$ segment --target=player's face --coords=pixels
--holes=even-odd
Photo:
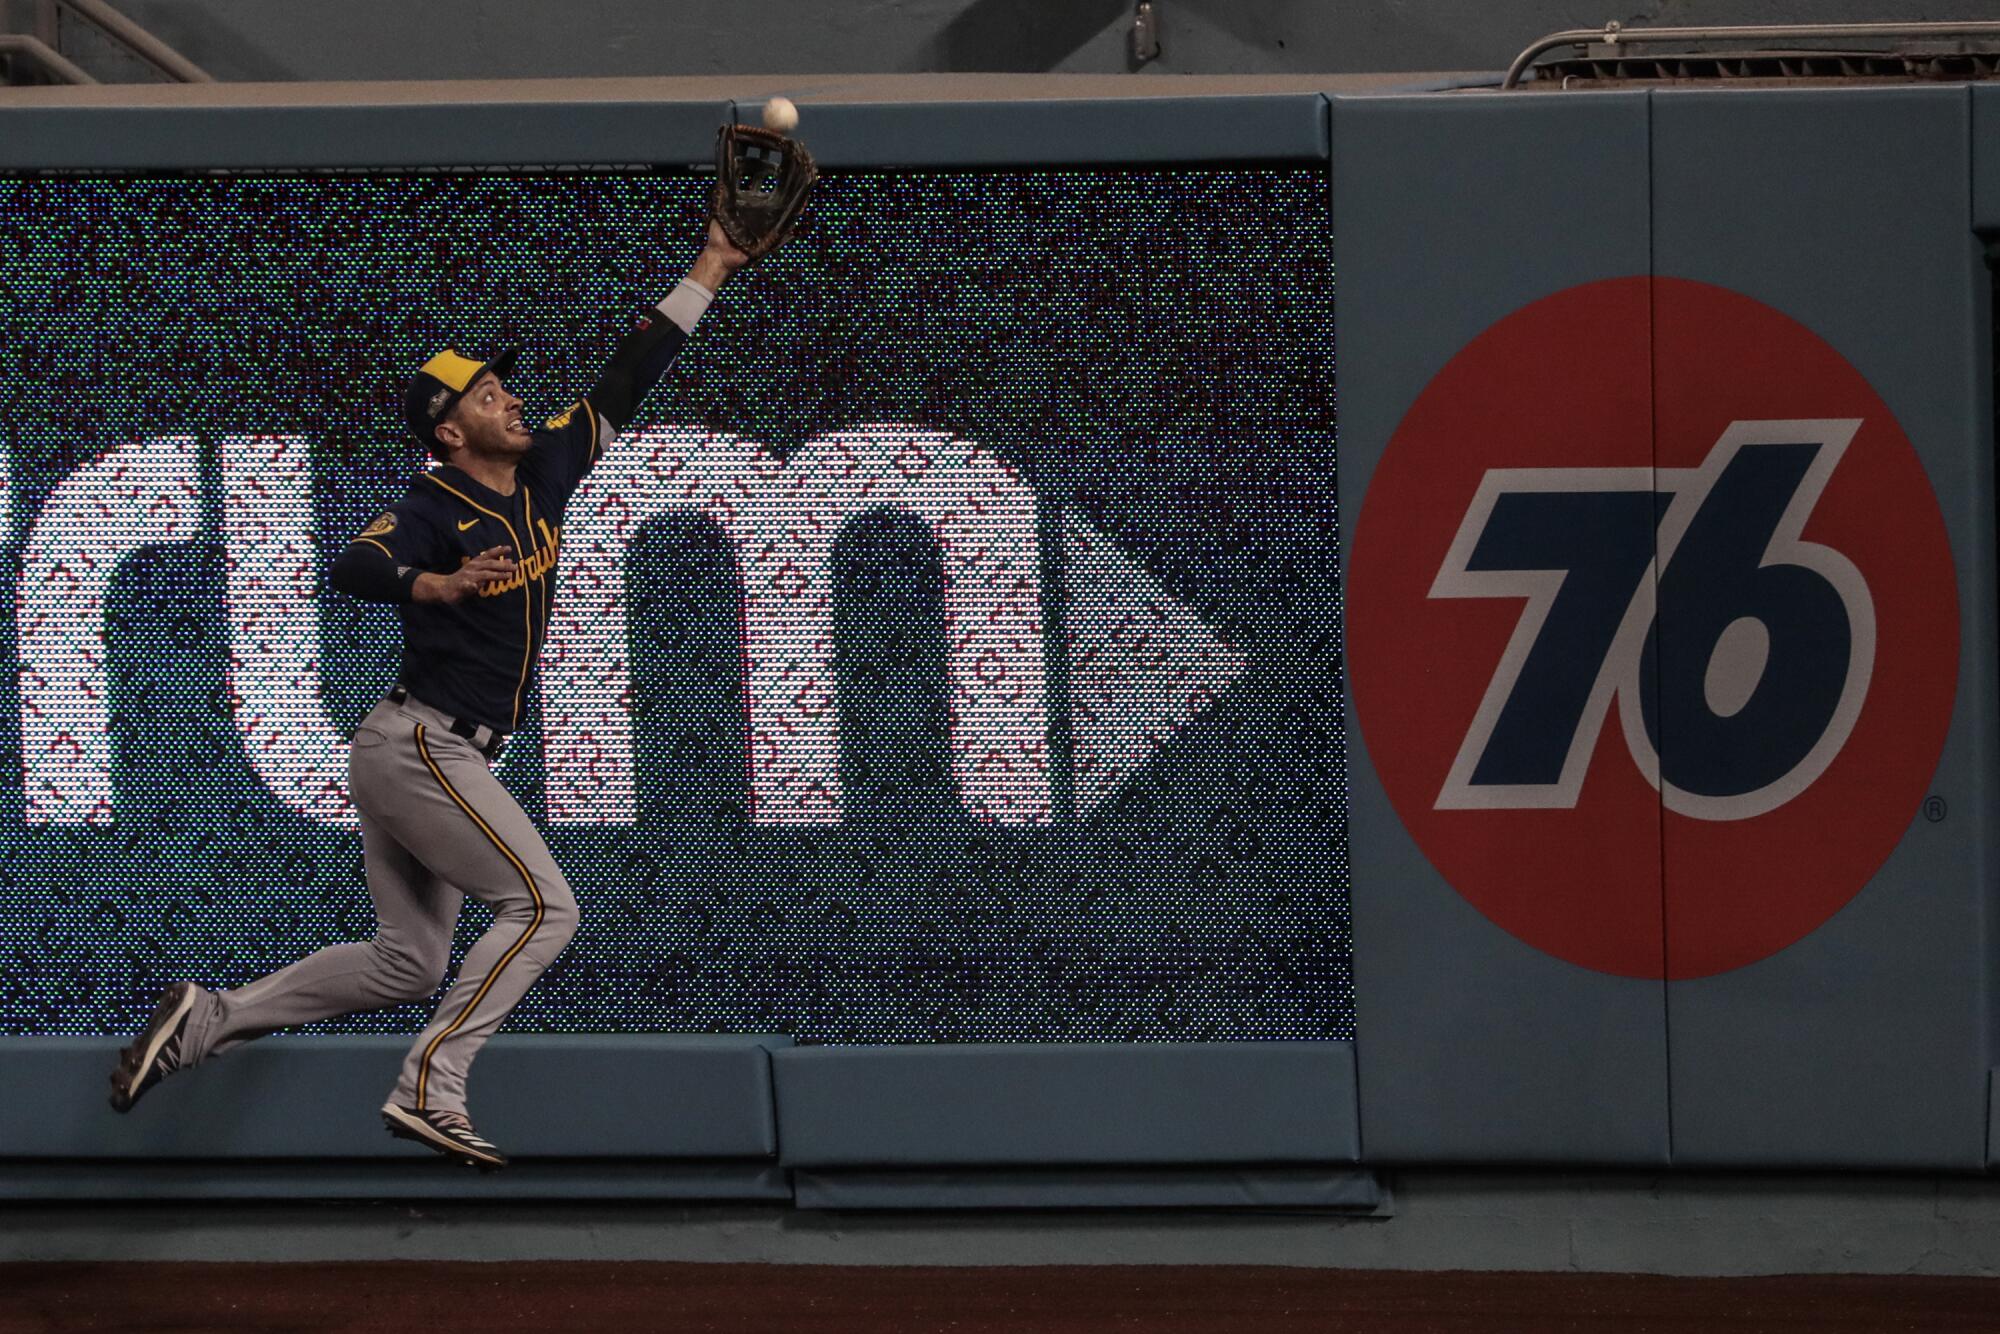
[[[530,435],[522,414],[523,402],[506,390],[497,376],[489,372],[480,376],[455,406],[445,421],[458,428],[464,448],[478,455],[517,458],[529,447]]]

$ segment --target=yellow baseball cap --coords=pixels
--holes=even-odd
[[[428,448],[435,445],[435,430],[463,395],[480,376],[489,371],[500,377],[510,374],[518,358],[519,349],[509,347],[482,362],[449,348],[432,357],[412,376],[406,389],[404,405],[407,423],[420,442]]]

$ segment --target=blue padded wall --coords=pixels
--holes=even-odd
[[[22,1192],[90,1192],[109,1185],[137,1194],[392,1192],[374,1160],[394,1150],[373,1116],[400,1039],[324,1038],[263,1042],[152,1096],[136,1117],[120,1120],[101,1108],[112,1041],[27,1038],[0,1048],[0,1070],[53,1096],[0,1110],[0,1152]],[[248,106],[224,90],[175,108],[13,106],[0,113],[0,168],[177,169],[704,162],[712,151],[714,126],[736,108],[722,100],[409,104],[395,100]],[[640,1035],[543,1042],[507,1035],[482,1055],[477,1079],[480,1126],[537,1171],[536,1160],[570,1156],[665,1161],[673,1170],[639,1173],[638,1193],[770,1193],[777,1128],[761,1040]],[[1060,1162],[1143,1161],[1180,1154],[1224,1164],[1266,1160],[1351,1163],[1358,1153],[1351,1046],[1331,1041],[1221,1046],[1163,1074],[1148,1055],[1081,1047],[1049,1082],[1023,1084],[1082,1114],[1045,1128],[1043,1147]],[[809,141],[827,167],[916,163],[984,165],[1324,162],[1326,100],[1305,94],[1276,97],[810,107]],[[826,1135],[876,1112],[866,1088],[815,1106]],[[1294,837],[1301,861],[1333,879],[1339,861],[1320,852],[1319,829],[1302,825]],[[301,1157],[342,1165],[343,1177],[283,1177],[268,1160]],[[550,1087],[602,1091],[588,1112],[545,1096]],[[116,1160],[59,1180],[52,1156]],[[911,1058],[961,1069],[955,1048],[922,1047]],[[987,1105],[960,1100],[967,1135],[986,1128]],[[1023,1072],[1043,1067],[1058,1049],[1046,1046],[1012,1058]],[[1328,1199],[1320,1173],[1286,1199]],[[1308,762],[1337,789],[1337,764],[1314,754]],[[1129,1137],[1107,1108],[1153,1128]],[[1093,427],[1137,430],[1128,414],[1112,414]],[[1328,468],[1306,465],[1332,508]],[[1324,342],[1325,322],[1306,315],[1306,341]],[[1331,578],[1313,579],[1314,596],[1332,608]],[[1204,775],[1187,782],[1207,800],[1220,784]],[[193,1159],[228,1159],[209,1180]],[[1265,395],[1280,402],[1318,401],[1311,393]],[[1287,880],[1274,893],[1294,903],[1298,885]],[[1319,229],[1309,214],[1291,216],[1296,227]],[[1133,472],[1121,463],[1110,470],[1122,486]],[[1301,261],[1324,273],[1323,250]],[[1241,1192],[1203,1200],[1257,1202]],[[1208,1179],[1169,1185],[1207,1191]]]
[[[105,1101],[119,1043],[114,1038],[0,1038],[0,1067],[7,1071],[9,1096],[0,1100],[0,1159],[182,1159],[375,1158],[425,1152],[388,1139],[378,1115],[409,1043],[398,1036],[269,1038],[162,1084],[128,1115],[112,1113]],[[770,1051],[789,1045],[789,1038],[646,1035],[506,1036],[488,1045],[473,1081],[481,1129],[511,1152],[526,1157],[710,1159],[775,1159],[778,1138],[772,1109]]]
[[[1342,366],[1341,472],[1356,759],[1352,775],[1358,1050],[1368,1160],[1486,1159],[1977,1168],[1985,1159],[1987,1072],[1993,1061],[1995,605],[1989,281],[1971,223],[1994,220],[1996,163],[1968,137],[1990,89],[1740,92],[1668,90],[1635,97],[1342,99],[1333,104],[1334,201]],[[1476,737],[1456,655],[1499,660],[1480,632],[1382,669],[1369,661],[1386,626],[1369,527],[1407,568],[1403,617],[1434,614],[1434,600],[1487,596],[1515,617],[1526,587],[1472,591],[1449,570],[1516,570],[1428,548],[1422,503],[1473,516],[1459,478],[1484,474],[1505,493],[1613,487],[1607,467],[1658,496],[1657,585],[1644,582],[1632,671],[1589,758],[1578,806],[1620,764],[1654,762],[1660,832],[1628,837],[1623,862],[1662,868],[1656,958],[1633,942],[1594,960],[1587,932],[1551,929],[1520,904],[1580,887],[1495,834],[1490,810],[1465,818],[1442,767],[1394,800],[1394,776],[1434,732]],[[1877,634],[1825,766],[1762,813],[1685,785],[1715,744],[1725,786],[1767,740],[1661,710],[1668,673],[1701,672],[1726,598],[1749,596],[1724,580],[1690,603],[1674,496],[1711,495],[1694,465],[1742,429],[1806,433],[1860,422],[1847,469],[1797,539],[1845,567],[1853,635]],[[1413,489],[1407,440],[1438,439],[1440,421],[1458,429]],[[1537,814],[1557,842],[1582,856],[1592,832]],[[1543,317],[1548,308],[1597,320],[1581,341]],[[1651,400],[1650,422],[1627,421],[1634,374]],[[1601,348],[1637,331],[1638,355],[1608,362]],[[1616,437],[1638,442],[1632,457],[1588,454]],[[1447,412],[1422,391],[1448,382],[1461,400]],[[1474,832],[1457,843],[1438,834],[1455,819]],[[1769,563],[1818,566],[1771,546]],[[1589,349],[1588,374],[1560,364]],[[1594,911],[1586,892],[1570,925]]]
[[[1971,192],[1972,222],[1975,228],[1991,231],[2000,230],[2000,86],[1986,84],[1970,87],[1970,143],[1972,170]]]
[[[1996,811],[1994,510],[1987,271],[1969,226],[1968,97],[1964,88],[1660,94],[1653,107],[1654,261],[1659,276],[1720,285],[1771,307],[1827,342],[1873,388],[1921,461],[1931,494],[1879,492],[1859,527],[1879,533],[1892,559],[1918,547],[1941,519],[1950,543],[1933,570],[1884,567],[1832,513],[1810,534],[1845,546],[1868,583],[1880,629],[1870,690],[1840,762],[1855,767],[1856,798],[1821,809],[1821,835],[1885,818],[1900,832],[1879,872],[1855,863],[1838,869],[1867,885],[1823,924],[1766,958],[1669,985],[1674,1162],[1687,1165],[1851,1165],[1977,1168],[1984,1163],[1984,1125]],[[1926,683],[1905,669],[1921,635],[1895,619],[1949,614],[1922,599],[1933,575],[1948,587],[1955,574],[1960,621],[1957,696],[1944,746],[1913,756],[1919,773],[1903,775],[1898,740],[1929,725],[1919,712]],[[1692,845],[1712,839],[1712,825],[1670,825],[1665,852],[1671,917],[1707,876]],[[1817,386],[1793,399],[1772,391],[1772,415],[1826,416]],[[1661,352],[1659,400],[1686,396],[1682,358]],[[1812,373],[1788,358],[1770,373],[1803,381]],[[1709,931],[1706,909],[1688,909],[1687,932]],[[1849,468],[1869,467],[1858,436]],[[1823,509],[1840,503],[1830,483]],[[1830,767],[1820,786],[1842,781]]]
[[[769,1054],[789,1038],[634,1035],[504,1035],[484,1051],[473,1082],[481,1130],[510,1153],[514,1164],[501,1177],[482,1177],[386,1134],[377,1111],[409,1044],[398,1036],[270,1038],[161,1085],[127,1116],[111,1112],[105,1100],[118,1041],[99,1038],[0,1038],[9,1097],[0,1100],[0,1199],[486,1198],[790,1199],[792,1183],[777,1161]]]
[[[1357,1160],[1352,1050],[1347,1042],[1176,1044],[968,1044],[862,1047],[796,1047],[774,1059],[782,1162],[797,1167],[970,1165],[1013,1166],[1173,1164],[1348,1163]]]
[[[1341,404],[1340,464],[1343,565],[1349,605],[1351,837],[1362,1136],[1367,1161],[1665,1161],[1668,1153],[1664,997],[1661,982],[1610,975],[1555,958],[1508,934],[1458,893],[1414,842],[1387,793],[1378,766],[1402,745],[1407,719],[1396,702],[1371,700],[1356,660],[1372,651],[1357,627],[1356,540],[1382,542],[1390,560],[1436,560],[1440,553],[1399,550],[1401,516],[1370,512],[1372,483],[1399,424],[1434,375],[1489,325],[1537,299],[1578,284],[1644,274],[1648,266],[1647,99],[1613,93],[1578,99],[1471,95],[1334,100],[1333,191]],[[1627,426],[1645,421],[1649,371],[1641,307],[1621,330],[1614,383],[1586,387],[1601,402],[1618,402]],[[1598,407],[1551,416],[1551,429],[1604,420]],[[1383,676],[1422,681],[1425,663],[1385,663]],[[1435,495],[1438,507],[1465,506],[1470,493]],[[1629,856],[1641,866],[1658,848],[1633,845]],[[1417,716],[1459,703],[1409,706]]]
[[[1987,1121],[1985,1166],[1989,1169],[2000,1168],[2000,1068],[1988,1072]]]
[[[1220,1174],[1102,1176],[1094,1202],[1365,1203],[1366,1185],[1322,1166],[1442,1161],[1977,1168],[2000,1161],[1991,1083],[1995,1043],[1995,602],[1989,282],[1973,227],[2000,228],[2000,88],[1353,98],[1300,97],[990,105],[846,103],[813,108],[813,143],[828,166],[1319,159],[1330,152],[1341,366],[1340,505],[1344,562],[1380,521],[1385,456],[1428,385],[1496,323],[1553,294],[1610,279],[1656,294],[1653,277],[1725,287],[1812,330],[1878,394],[1915,451],[1941,513],[1961,617],[1951,727],[1927,790],[1941,818],[1914,815],[1870,883],[1822,924],[1759,960],[1677,980],[1564,960],[1473,904],[1412,834],[1385,781],[1412,724],[1362,694],[1350,711],[1357,1043],[783,1049],[783,1039],[503,1038],[481,1060],[481,1125],[518,1153],[604,1160],[568,1182],[522,1175],[522,1193],[615,1191],[626,1158],[675,1161],[636,1191],[783,1196],[785,1166],[798,1167],[802,1203],[1063,1203],[1062,1174],[1202,1164]],[[323,1038],[261,1044],[159,1094],[127,1122],[103,1110],[104,1039],[21,1039],[0,1044],[11,1097],[0,1099],[0,1193],[387,1193],[397,1189],[374,1112],[397,1041]],[[8,110],[0,119],[0,168],[703,161],[730,102]],[[1628,430],[1631,407],[1683,392],[1641,304],[1609,330],[1617,374],[1547,395],[1539,429],[1584,440]],[[1675,833],[1627,849],[1634,865],[1663,867],[1655,898],[1663,923],[1703,888]],[[325,1158],[346,1177],[304,1182],[271,1159]],[[1474,429],[1465,456],[1490,469],[1523,466]],[[1300,1164],[1294,1171],[1224,1180],[1243,1164]],[[1661,929],[1656,971],[1675,971],[1673,931]],[[226,1182],[191,1159],[236,1159]],[[550,1103],[550,1087],[592,1090],[593,1098]],[[53,1159],[115,1159],[78,1175]]]

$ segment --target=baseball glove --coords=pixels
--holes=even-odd
[[[716,178],[711,203],[711,215],[732,243],[754,260],[770,252],[789,235],[805,205],[817,176],[817,166],[802,144],[773,131],[731,123],[720,130],[717,145]]]

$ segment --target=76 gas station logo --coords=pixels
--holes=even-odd
[[[1348,665],[1363,764],[1356,789],[1379,783],[1415,850],[1455,893],[1516,939],[1579,966],[1628,977],[1707,977],[1772,955],[1820,926],[1872,880],[1918,818],[1953,720],[1960,654],[1957,562],[1925,461],[1867,378],[1823,337],[1782,311],[1727,288],[1680,278],[1642,275],[1593,281],[1544,296],[1502,317],[1453,353],[1410,402],[1365,480],[1347,564]]]
[[[1860,420],[1735,421],[1695,469],[1577,468],[1493,469],[1486,472],[1430,589],[1429,597],[1523,599],[1523,610],[1435,801],[1435,810],[1574,808],[1604,725],[1615,704],[1631,757],[1671,811],[1703,820],[1740,821],[1775,809],[1808,789],[1840,751],[1867,697],[1877,647],[1874,603],[1862,572],[1841,552],[1801,537],[1808,519],[1856,433]]]

